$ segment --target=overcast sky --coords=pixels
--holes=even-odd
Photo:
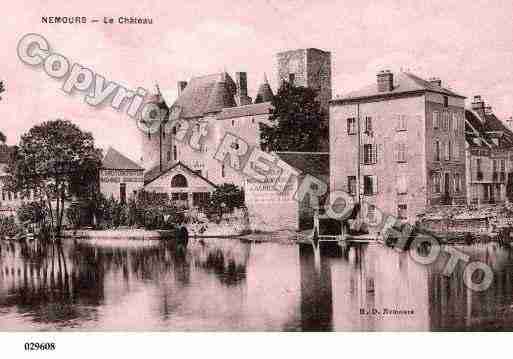
[[[276,90],[275,54],[282,50],[311,47],[332,51],[333,95],[350,91],[375,81],[376,72],[383,69],[407,69],[423,77],[439,76],[447,86],[470,98],[476,94],[481,94],[501,118],[509,118],[513,112],[513,4],[511,0],[483,1],[361,1],[251,1],[162,1],[147,0],[129,1],[82,0],[61,2],[16,0],[3,5],[0,37],[2,41],[0,78],[6,83],[7,91],[0,102],[1,130],[8,136],[8,143],[13,144],[33,125],[49,119],[62,118],[72,120],[85,130],[92,131],[99,146],[106,148],[111,145],[137,160],[140,156],[139,134],[133,122],[122,112],[117,112],[108,107],[100,109],[93,108],[83,102],[84,94],[67,95],[60,89],[62,82],[49,78],[44,72],[25,65],[16,57],[16,45],[25,33],[39,33],[47,38],[53,50],[67,56],[71,61],[86,65],[105,77],[131,88],[141,86],[152,90],[157,82],[162,89],[176,89],[176,81],[191,77],[225,70],[232,74],[237,71],[248,71],[249,95],[253,96],[266,71],[272,86]],[[41,16],[84,16],[96,18],[126,16],[153,17],[154,25],[56,24],[41,24]]]

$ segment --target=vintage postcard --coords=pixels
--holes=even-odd
[[[0,331],[5,332],[286,332],[416,332],[511,331],[513,327],[513,3],[509,1],[274,1],[68,1],[64,2],[22,0],[5,3],[1,22],[0,121]],[[59,343],[52,341],[26,341],[24,351],[55,351]]]

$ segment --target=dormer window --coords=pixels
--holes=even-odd
[[[448,96],[444,96],[443,100],[444,102],[444,107],[448,107]]]

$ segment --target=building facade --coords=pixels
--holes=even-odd
[[[136,163],[125,156],[113,148],[109,148],[102,162],[102,166],[100,170],[100,191],[106,198],[113,198],[125,204],[131,197],[135,196],[138,191],[143,188],[144,176],[143,178],[144,169]]]
[[[249,182],[240,169],[233,168],[230,156],[220,159],[216,155],[221,145],[227,138],[234,139],[230,146],[237,153],[250,153],[252,149],[260,149],[260,126],[267,123],[271,114],[274,94],[265,74],[253,99],[248,94],[248,77],[246,72],[236,72],[234,79],[226,72],[195,77],[187,81],[179,81],[177,85],[178,95],[176,99],[168,99],[160,92],[156,99],[168,108],[169,117],[156,133],[141,133],[142,157],[141,165],[145,168],[145,188],[151,188],[166,192],[173,191],[171,182],[172,174],[179,169],[184,170],[189,184],[193,181],[190,177],[196,175],[203,184],[210,183],[209,191],[224,183],[232,183],[245,189]],[[315,49],[303,49],[278,53],[277,58],[277,73],[280,81],[292,81],[295,85],[313,87],[319,94],[319,100],[326,107],[331,95],[331,57],[329,52]],[[243,156],[245,161],[249,156]],[[189,200],[190,205],[195,201]]]
[[[491,107],[487,106],[480,96],[474,96],[471,108],[465,111],[466,123],[466,149],[467,193],[468,203],[474,205],[502,203],[508,200],[508,183],[513,181],[512,173],[513,149],[513,132],[493,114]]]
[[[410,73],[403,72],[396,75],[388,71],[378,73],[376,83],[367,87],[331,101],[330,110],[330,186],[332,190],[343,190],[354,196],[356,202],[364,204],[365,216],[372,217],[377,207],[383,213],[394,215],[403,220],[414,222],[417,215],[431,205],[461,203],[466,203],[464,97],[443,87],[438,79],[424,80]]]

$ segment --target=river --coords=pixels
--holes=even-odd
[[[128,240],[97,240],[67,241],[60,247],[0,242],[0,331],[62,330],[67,331],[254,331],[392,331],[513,330],[513,251],[492,243],[457,247],[472,259],[486,262],[494,271],[494,280],[490,288],[483,292],[474,292],[466,288],[462,278],[462,269],[459,264],[451,277],[441,275],[444,265],[442,259],[430,266],[418,264],[409,255],[375,244],[357,244],[344,253],[318,254],[312,247],[274,243],[247,243],[232,239],[192,239],[186,252],[177,251],[164,242]],[[402,311],[398,314],[383,314],[385,308]]]

